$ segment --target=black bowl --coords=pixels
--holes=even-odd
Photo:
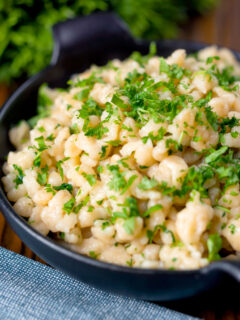
[[[212,287],[221,280],[227,278],[227,273],[240,282],[240,262],[234,261],[225,261],[215,262],[208,266],[199,270],[185,271],[154,270],[124,267],[98,261],[71,251],[63,247],[52,239],[43,236],[29,226],[24,219],[18,216],[9,202],[2,187],[0,193],[0,208],[10,225],[28,247],[49,264],[61,270],[78,279],[88,283],[96,287],[116,293],[149,300],[162,301],[179,299],[195,295]],[[134,51],[138,51],[144,54],[148,53],[150,42],[133,38],[122,21],[112,13],[97,13],[90,16],[71,20],[54,26],[53,31],[55,46],[51,64],[44,70],[24,83],[9,99],[0,111],[0,143],[1,147],[0,156],[1,162],[4,163],[4,158],[12,148],[8,139],[8,130],[13,123],[17,123],[21,119],[28,119],[36,113],[37,92],[40,85],[45,82],[51,87],[64,87],[66,82],[73,73],[81,72],[92,64],[103,65],[109,60],[115,58],[125,59]],[[176,49],[183,48],[189,53],[193,53],[206,46],[202,44],[182,41],[170,41],[156,41],[158,54],[166,56]],[[240,54],[236,53],[236,57],[240,59]]]

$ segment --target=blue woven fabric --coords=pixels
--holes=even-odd
[[[121,297],[98,290],[71,278],[61,272],[0,247],[0,319],[8,320],[37,319],[41,320],[48,319],[55,320],[59,319],[70,320],[74,319],[83,320],[111,320],[115,319],[120,320],[138,320],[142,319],[147,320],[157,319],[166,320],[187,320],[196,319],[154,304],[125,297]]]

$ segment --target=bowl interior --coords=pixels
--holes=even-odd
[[[138,40],[128,45],[121,46],[121,42],[118,47],[112,47],[109,44],[100,48],[99,47],[93,48],[88,52],[86,52],[74,59],[65,59],[55,65],[51,65],[41,72],[24,83],[8,100],[0,112],[0,160],[1,168],[6,156],[10,150],[13,150],[8,138],[8,131],[11,126],[23,119],[27,119],[36,114],[37,98],[38,87],[43,83],[47,83],[51,87],[59,87],[61,88],[66,86],[66,82],[72,75],[83,71],[93,64],[100,65],[104,65],[110,60],[115,58],[122,59],[126,58],[134,51],[138,51],[143,54],[148,54],[150,42]],[[164,56],[168,56],[175,50],[179,48],[186,49],[188,53],[192,53],[208,45],[196,43],[191,43],[183,41],[159,41],[157,44],[158,55]],[[5,216],[12,216],[12,208],[3,192],[1,193],[4,198],[5,207],[8,212]],[[23,228],[24,220],[16,215],[12,224],[17,221],[19,228]],[[164,274],[164,271],[149,272],[143,269],[140,274]],[[27,239],[36,237],[33,232],[27,231],[30,227],[26,226],[24,231],[30,235]],[[38,241],[39,239],[44,243],[52,244],[52,240],[44,239],[39,234]],[[183,273],[198,277],[198,271],[191,271]],[[128,268],[118,267],[116,266],[112,269],[121,271]],[[80,260],[89,263],[89,258],[83,257],[78,259]],[[96,265],[107,266],[107,264],[96,261]],[[73,253],[72,258],[76,260],[76,254]],[[66,249],[63,248],[60,253],[64,253]],[[3,174],[0,168],[0,178]],[[235,53],[239,60],[240,55]],[[166,270],[165,274],[170,274]],[[51,264],[56,265],[54,261]],[[149,297],[146,294],[145,298]],[[2,192],[3,189],[1,184]]]

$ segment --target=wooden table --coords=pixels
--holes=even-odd
[[[200,41],[208,43],[213,43],[229,47],[234,49],[240,51],[240,0],[222,0],[216,10],[204,16],[194,18],[191,22],[186,25],[180,33],[180,38],[189,40]],[[240,289],[240,287],[235,287],[235,289],[227,292],[222,292],[221,297],[216,297],[216,293],[208,294],[194,300],[190,300],[178,302],[165,303],[166,306],[183,312],[209,320],[221,319],[227,320],[240,319],[240,301],[238,304],[238,298],[239,294],[236,290]],[[0,214],[0,245],[8,249],[16,252],[38,261],[44,262],[39,258],[27,247],[21,241],[6,222],[1,213]],[[0,103],[1,105],[8,96],[10,92],[7,88],[0,86]]]

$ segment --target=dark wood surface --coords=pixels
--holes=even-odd
[[[182,27],[179,37],[183,39],[205,42],[211,44],[215,44],[222,45],[240,51],[240,0],[222,0],[219,5],[215,10],[204,16],[195,17],[186,25]],[[239,284],[227,289],[218,290],[218,292],[209,292],[199,297],[178,302],[165,303],[164,306],[174,309],[199,317],[209,320],[214,320],[218,319],[225,320],[240,320],[240,303]],[[0,244],[1,246],[26,256],[30,258],[45,263],[41,259],[34,254],[28,247],[23,244],[19,238],[13,231],[7,223],[0,212]],[[0,86],[0,106],[10,94],[10,89],[4,86]]]

